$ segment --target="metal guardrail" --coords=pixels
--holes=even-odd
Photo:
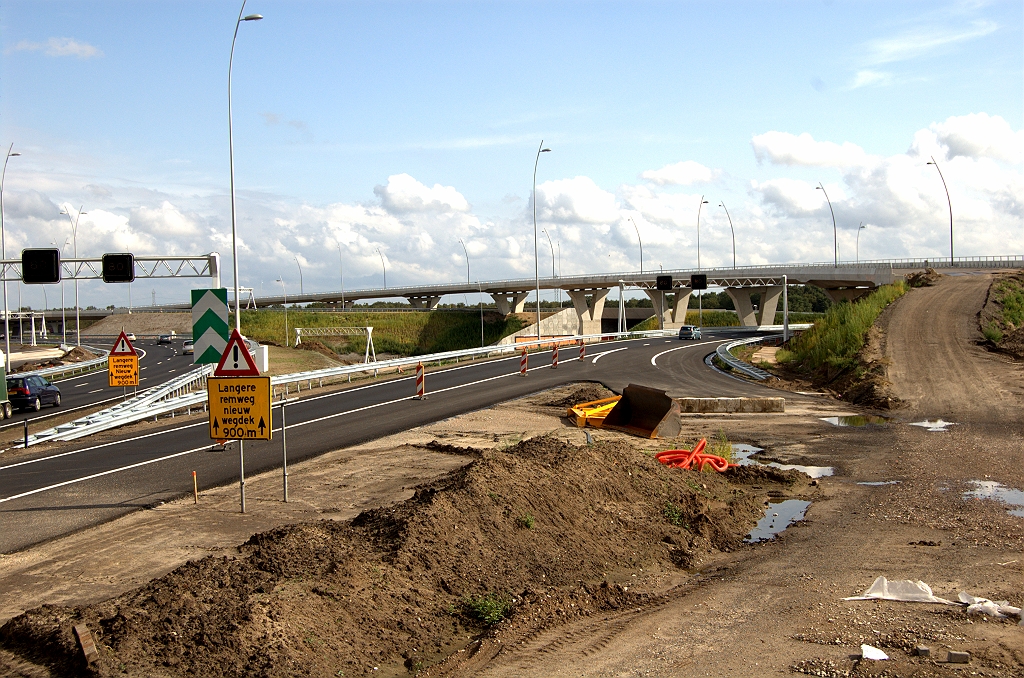
[[[719,345],[716,350],[716,353],[720,359],[730,367],[747,375],[758,380],[764,380],[774,376],[768,372],[753,366],[737,358],[730,353],[731,349],[738,346],[756,343],[762,343],[768,339],[779,339],[784,335],[770,335],[768,336],[743,339]]]
[[[143,420],[199,407],[206,408],[207,392],[203,387],[213,370],[214,365],[205,365],[186,374],[154,387],[112,407],[29,436],[29,446],[49,441],[68,441]],[[290,384],[296,384],[296,391],[300,391],[303,381],[311,387],[314,380],[321,384],[326,379],[372,372],[375,376],[381,372],[415,365],[420,362],[436,362],[441,363],[466,357],[515,355],[524,348],[546,348],[554,343],[577,343],[582,340],[592,342],[615,338],[622,339],[658,336],[675,336],[676,330],[655,330],[649,331],[556,337],[503,346],[493,346],[349,365],[271,377],[272,387],[283,386],[286,395]]]

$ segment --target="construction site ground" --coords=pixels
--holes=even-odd
[[[290,503],[282,503],[280,472],[248,480],[249,513],[238,514],[238,487],[225,487],[136,513],[0,560],[0,674],[40,676],[80,673],[71,626],[85,621],[98,639],[102,656],[92,670],[101,675],[261,675],[702,676],[753,675],[1020,676],[1024,671],[1024,628],[1015,621],[968,615],[959,606],[841,600],[863,592],[877,576],[925,581],[940,597],[956,599],[958,592],[1024,605],[1024,521],[995,500],[964,498],[973,481],[996,481],[1009,488],[1024,489],[1024,442],[1021,435],[1022,365],[978,346],[977,314],[984,303],[989,276],[951,276],[906,294],[882,320],[889,377],[904,406],[884,425],[836,427],[821,418],[863,412],[826,397],[779,415],[686,415],[680,440],[647,441],[608,431],[593,432],[594,445],[561,415],[569,400],[602,395],[594,386],[557,389],[324,456],[290,468]],[[663,468],[651,453],[723,433],[733,442],[765,448],[764,460],[835,468],[835,475],[814,480],[798,472],[746,467],[722,475]],[[810,500],[805,517],[771,542],[741,543],[766,506],[765,501]],[[507,618],[489,627],[472,614],[490,600]],[[862,642],[884,649],[890,661],[854,661]],[[970,652],[969,664],[945,664],[948,650]],[[938,418],[955,423],[942,432],[913,424]],[[917,644],[931,647],[931,658],[912,655]]]

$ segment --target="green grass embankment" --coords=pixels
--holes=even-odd
[[[294,344],[294,328],[349,327],[373,327],[374,346],[377,352],[404,355],[415,355],[476,347],[481,344],[480,315],[471,312],[339,313],[288,310],[288,345]],[[271,342],[282,345],[285,341],[285,314],[283,310],[242,311],[241,324],[244,335],[261,342]],[[521,321],[513,316],[506,319],[493,312],[484,312],[484,344],[490,344],[522,327]],[[318,337],[314,339],[338,352],[363,352],[365,344],[364,336],[347,337]]]
[[[1024,326],[1024,280],[1017,277],[1010,277],[994,282],[990,291],[990,300],[993,304],[995,311],[982,328],[983,333],[986,338],[996,344],[1002,341],[1004,335]]]
[[[903,281],[894,284],[882,286],[865,298],[854,303],[841,303],[833,305],[822,318],[815,321],[814,326],[792,341],[788,349],[780,349],[776,357],[777,361],[791,368],[808,373],[817,373],[827,378],[857,367],[857,355],[865,344],[868,331],[884,308],[908,291],[908,287]]]

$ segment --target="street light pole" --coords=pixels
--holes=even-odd
[[[537,218],[536,191],[536,178],[539,161],[539,155],[543,152],[550,152],[551,149],[544,148],[544,143],[542,139],[535,158],[535,166],[533,176],[533,214],[534,230],[535,252],[535,266],[536,304],[536,314],[537,334],[538,340],[541,339],[540,295],[539,278],[539,254],[538,241]]]
[[[736,269],[736,255],[735,234],[732,221],[728,211],[723,201],[720,205],[726,212],[728,220],[729,220],[732,237],[733,263],[733,268]]]
[[[628,217],[629,221],[634,225],[635,230],[637,234],[638,238],[640,254],[640,274],[643,275],[643,255],[642,240],[640,236],[639,230],[632,217]]]
[[[0,258],[6,260],[4,228],[3,213],[4,215],[3,202],[3,186],[5,177],[7,162],[12,157],[20,156],[22,154],[13,152],[13,141],[5,157],[2,173],[0,173]],[[9,320],[9,313],[6,282],[6,276],[4,274],[3,291],[4,317],[5,353],[5,369],[9,374],[11,367],[10,359]],[[4,272],[6,274],[6,266]]]
[[[65,287],[62,275],[61,283],[62,329],[62,333],[63,339],[62,343],[66,345],[67,341],[66,325],[65,294]],[[64,250],[69,242],[67,238],[64,244],[60,249],[62,258]],[[57,243],[55,241],[51,241],[54,246],[57,247]]]
[[[700,214],[703,204],[708,204],[708,201],[704,200],[703,194],[701,197],[701,201],[698,208],[697,223],[697,255],[698,271],[701,270],[700,245]]]
[[[941,179],[947,196],[947,202],[949,207],[950,219],[950,263],[952,267],[954,262],[953,249],[953,215],[948,188],[940,168],[933,156],[930,156],[931,161],[926,164],[934,165],[939,173]]]
[[[838,268],[838,244],[836,223],[833,209],[829,197],[820,181],[819,184],[815,189],[822,190],[825,195],[832,216],[834,232],[834,267]]]
[[[285,347],[289,346],[288,324],[287,313],[287,297],[286,286],[282,276],[275,281],[282,284],[283,295],[284,301],[284,311],[285,333]]]
[[[340,241],[338,245],[339,253],[340,279],[341,279],[341,300],[342,310],[346,309],[345,308],[345,290],[344,281],[343,262],[342,247]]]
[[[471,283],[470,282],[470,262],[467,248],[463,240],[460,237],[459,241],[462,245],[465,253],[467,265],[467,284]]]
[[[856,260],[859,265],[859,242],[860,232],[866,228],[862,222],[861,222],[858,229],[857,233],[856,248]]]
[[[239,270],[237,250],[236,206],[234,176],[233,151],[232,95],[232,78],[233,54],[239,26],[242,21],[257,21],[263,19],[262,15],[256,14],[243,16],[246,0],[243,0],[233,36],[229,58],[228,81],[228,112],[229,134],[229,160],[232,242],[232,250],[235,306],[235,329],[240,332],[240,320],[239,305],[240,301],[239,284]],[[244,514],[244,486],[243,484],[242,505],[242,511]]]
[[[384,258],[379,248],[375,248],[381,260],[383,273],[383,288],[385,289],[387,288],[386,277],[386,267],[385,263]]]
[[[79,294],[78,280],[77,275],[80,270],[81,264],[76,262],[74,273],[75,279],[76,324],[76,345],[81,346],[80,317]],[[77,230],[80,218],[84,214],[88,214],[83,212],[84,204],[78,211],[77,215],[73,220],[70,211],[70,206],[61,212],[68,215],[73,231],[73,237],[74,257],[77,261],[78,256],[77,251]]]
[[[556,271],[555,266],[556,266],[554,246],[546,229],[542,229],[545,235],[549,242],[549,248],[551,253],[552,261],[552,279],[556,278]]]
[[[303,281],[301,265],[299,261],[295,255],[293,255],[293,259],[294,259],[297,265],[300,278],[300,296],[305,294],[304,293]]]

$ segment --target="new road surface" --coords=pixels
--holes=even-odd
[[[41,411],[15,411],[13,418],[0,424],[0,430],[15,427],[22,428],[26,419],[30,422],[31,432],[52,426],[49,420],[57,416],[84,410],[123,399],[124,395],[121,388],[109,388],[106,368],[88,373],[54,381],[61,391],[61,407],[44,406]],[[140,355],[140,390],[159,384],[194,368],[193,355],[181,355],[181,341],[177,340],[171,344],[159,344],[154,340],[140,340],[134,344]]]
[[[590,345],[584,361],[579,361],[577,349],[562,349],[558,369],[551,369],[551,352],[531,354],[528,376],[519,375],[519,357],[467,363],[426,373],[427,399],[415,401],[413,376],[304,397],[287,405],[289,461],[297,461],[564,384],[579,381],[597,381],[619,393],[630,382],[666,390],[671,397],[758,396],[772,395],[778,392],[722,374],[706,366],[703,359],[728,337],[708,333],[702,341],[653,338]],[[0,552],[11,552],[192,491],[192,471],[196,470],[204,488],[238,481],[239,452],[237,443],[229,443],[224,450],[212,446],[205,417],[103,443],[81,441],[31,459],[0,465],[0,513],[5,528],[0,535]],[[244,448],[246,475],[281,467],[280,412],[274,408],[274,441],[248,441]]]

